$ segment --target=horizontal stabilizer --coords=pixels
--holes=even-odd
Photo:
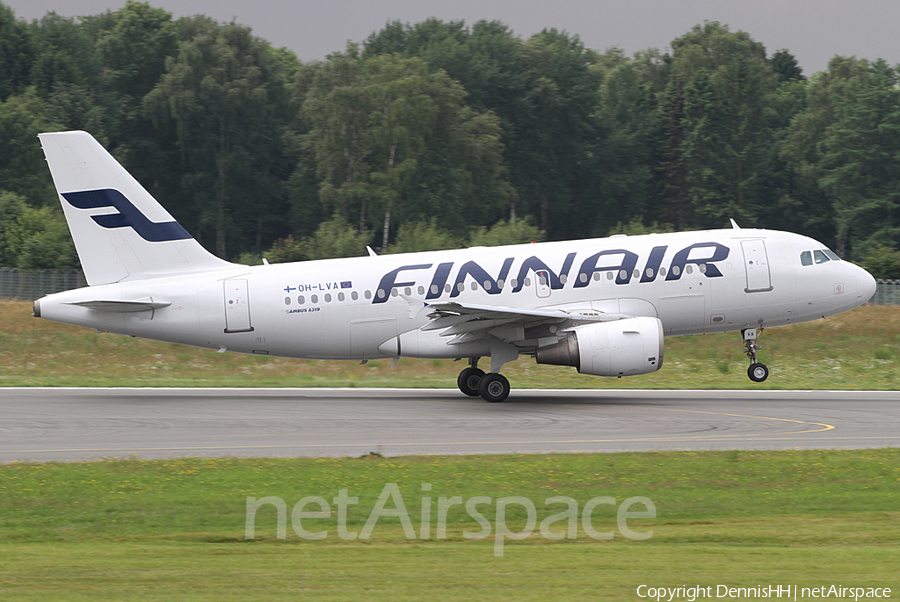
[[[92,300],[73,302],[67,303],[69,304],[96,310],[117,313],[130,313],[160,309],[172,304],[169,302],[154,302],[149,299],[140,299],[138,300]]]

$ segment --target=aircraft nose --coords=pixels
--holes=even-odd
[[[867,302],[874,296],[877,286],[875,279],[865,270],[861,268],[858,268],[858,272],[855,277],[857,288],[857,296],[859,305],[865,304]]]

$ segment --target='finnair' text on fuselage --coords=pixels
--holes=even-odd
[[[577,254],[573,252],[566,255],[558,272],[534,254],[522,261],[512,279],[508,280],[512,267],[516,262],[516,257],[507,257],[495,277],[475,261],[467,261],[459,267],[452,285],[448,284],[456,262],[431,263],[408,264],[393,269],[382,276],[372,303],[377,304],[386,302],[391,289],[414,286],[421,280],[408,280],[421,275],[412,273],[433,269],[425,299],[430,300],[438,298],[448,291],[451,299],[457,297],[465,288],[465,282],[469,276],[489,294],[499,294],[509,282],[512,293],[519,293],[525,286],[525,280],[530,272],[541,275],[552,290],[560,290],[567,282]],[[668,281],[678,281],[687,265],[693,264],[709,278],[723,277],[715,263],[729,258],[729,247],[715,242],[701,242],[684,247],[675,253],[667,268],[662,265],[668,246],[664,245],[652,247],[643,270],[635,270],[640,258],[637,253],[622,248],[599,251],[582,260],[572,288],[587,287],[591,279],[599,279],[599,273],[610,272],[618,285],[627,285],[636,277],[642,283],[652,282],[659,276]]]

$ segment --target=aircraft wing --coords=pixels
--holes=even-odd
[[[443,330],[440,336],[455,336],[460,337],[452,343],[472,340],[472,338],[488,334],[498,334],[491,331],[505,327],[529,327],[545,324],[557,324],[587,322],[612,321],[632,317],[627,315],[607,313],[590,308],[566,309],[541,308],[531,309],[481,305],[453,302],[428,304],[430,322],[423,327],[422,331]],[[504,336],[498,337],[509,341],[509,329],[504,328]]]

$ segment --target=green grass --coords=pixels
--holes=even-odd
[[[304,546],[151,543],[139,545],[92,543],[49,547],[32,545],[0,546],[0,554],[16,560],[0,569],[0,599],[45,601],[296,600],[354,601],[363,600],[417,601],[568,600],[639,600],[634,591],[639,584],[675,587],[692,584],[752,587],[762,584],[790,584],[808,588],[827,585],[891,587],[895,598],[898,584],[896,569],[900,556],[895,548],[868,546],[833,547],[791,546],[748,548],[739,546],[697,545],[668,550],[638,546],[581,543],[553,545],[523,545],[509,551],[504,559],[492,557],[489,543],[467,544],[354,545]]]
[[[424,387],[453,388],[463,363],[447,360],[401,360],[395,369],[390,368],[390,360],[374,361],[362,366],[355,362],[297,360],[216,352],[107,334],[30,318],[31,304],[22,302],[0,302],[0,386],[109,386]],[[900,372],[896,368],[900,338],[900,306],[862,307],[826,320],[767,330],[759,341],[764,345],[759,359],[770,366],[770,380],[752,387],[776,389],[900,389]],[[536,365],[531,358],[523,358],[504,367],[504,372],[517,388],[750,388],[746,372],[749,361],[743,354],[739,334],[666,338],[665,364],[659,373],[616,379],[580,375],[572,368]]]
[[[770,584],[900,587],[900,449],[841,451],[711,452],[313,459],[247,459],[109,460],[91,463],[7,464],[0,467],[0,599],[33,600],[254,600],[302,599],[307,600],[512,600],[579,599],[634,600],[637,585],[727,584],[734,587]],[[258,510],[255,540],[244,540],[246,497],[279,496],[290,508],[304,496],[318,495],[329,501],[343,488],[360,501],[348,511],[348,530],[360,531],[385,484],[397,483],[413,523],[418,529],[422,496],[432,496],[432,538],[438,496],[525,496],[536,503],[539,521],[563,507],[544,507],[547,496],[572,496],[580,508],[594,496],[647,497],[656,505],[657,517],[628,521],[635,531],[653,530],[649,540],[591,540],[580,526],[575,540],[549,541],[536,534],[521,542],[506,541],[503,558],[494,557],[494,540],[468,541],[461,534],[480,528],[459,506],[448,513],[447,540],[406,540],[397,518],[381,518],[369,540],[343,541],[334,535],[335,519],[304,519],[308,530],[328,529],[328,538],[318,541],[303,540],[288,527],[287,539],[277,540],[273,506]],[[595,529],[616,530],[614,508],[600,506],[594,514]],[[520,506],[510,505],[510,528],[522,529],[526,517]],[[480,508],[493,523],[494,504]],[[422,493],[421,483],[431,483],[431,493]]]

